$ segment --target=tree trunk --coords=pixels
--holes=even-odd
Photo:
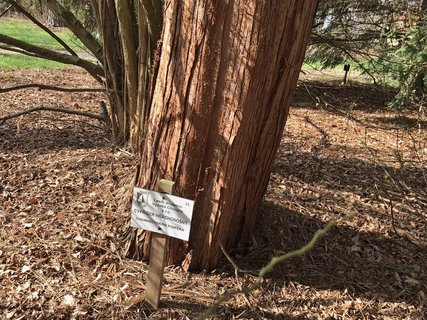
[[[162,0],[143,0],[135,1],[125,0],[121,1],[91,0],[92,5],[99,28],[102,34],[104,46],[103,53],[107,93],[109,100],[112,130],[113,136],[117,144],[125,144],[137,148],[144,130],[144,125],[147,118],[147,109],[148,88],[150,84],[150,67],[154,50],[152,44],[157,42],[160,35],[162,4]],[[54,2],[57,0],[48,0]]]
[[[221,256],[220,244],[229,249],[238,245],[245,246],[254,228],[258,210],[269,180],[270,171],[280,142],[290,103],[301,67],[317,4],[316,0],[275,0],[242,1],[224,0],[212,1],[190,0],[183,2],[168,0],[165,4],[164,23],[161,54],[150,109],[138,178],[138,185],[154,190],[160,178],[175,180],[176,194],[196,201],[189,243],[172,241],[168,259],[169,263],[183,263],[184,267],[194,270],[211,269],[217,265]],[[133,254],[141,249],[147,258],[150,235],[144,234],[139,240],[135,230],[133,236],[138,246],[130,247]]]
[[[61,21],[57,18],[51,10],[48,10],[47,17],[47,25],[51,27],[63,27],[63,25]]]
[[[75,17],[73,13],[61,5],[58,1],[54,0],[43,0],[43,3],[54,13],[56,18],[60,20],[67,28],[69,28],[100,62],[103,62],[102,53],[103,49],[101,46],[91,33],[87,31],[80,21]]]

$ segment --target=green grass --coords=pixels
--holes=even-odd
[[[23,41],[50,49],[58,50],[64,48],[59,43],[43,30],[38,27],[30,21],[28,20],[13,18],[2,18],[0,21],[0,33]],[[84,50],[84,46],[69,30],[62,28],[60,32],[55,32],[55,34],[71,47],[73,50],[80,51]]]
[[[32,44],[53,50],[64,50],[64,48],[54,39],[44,31],[28,20],[15,18],[2,18],[0,21],[0,33]],[[5,53],[7,52],[0,53],[0,68],[6,69],[27,68],[63,68],[68,66],[68,65],[44,59],[32,57],[20,54]],[[74,51],[83,51],[85,46],[68,30],[64,28],[54,30],[55,34],[70,46]]]
[[[302,68],[302,69],[307,70],[321,70],[337,72],[344,72],[344,67],[345,63],[338,64],[337,66],[324,68],[321,62],[319,61],[309,61],[311,62],[304,61]],[[357,69],[357,64],[353,63],[350,63],[352,71]]]
[[[37,68],[63,68],[69,66],[64,64],[44,59],[27,56],[20,54],[0,54],[0,69],[14,69]]]

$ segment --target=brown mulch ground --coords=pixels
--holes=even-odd
[[[161,307],[149,319],[194,319],[215,297],[226,289],[239,287],[255,280],[254,272],[276,255],[301,247],[328,221],[352,214],[352,220],[341,222],[306,256],[282,263],[266,281],[264,286],[247,297],[239,296],[217,310],[213,319],[425,319],[427,303],[427,122],[416,113],[407,111],[397,114],[384,107],[391,93],[362,85],[340,86],[332,82],[318,82],[310,80],[300,84],[274,168],[251,251],[245,256],[235,256],[235,262],[244,270],[236,276],[226,259],[221,269],[209,274],[188,274],[177,268],[167,268]],[[39,112],[0,123],[0,319],[145,319],[140,302],[144,295],[146,268],[143,263],[126,259],[120,255],[120,231],[129,219],[129,213],[118,211],[117,198],[131,177],[137,158],[129,152],[113,146],[103,126],[99,121],[51,112]],[[0,116],[38,105],[64,107],[97,113],[103,95],[92,93],[71,94],[28,89],[0,94]],[[0,87],[35,82],[71,87],[97,85],[77,69],[63,70],[22,71],[0,70]]]

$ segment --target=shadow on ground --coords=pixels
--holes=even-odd
[[[328,82],[325,86],[325,82],[318,82],[312,81],[308,82],[302,81],[299,84],[294,96],[295,107],[297,107],[302,103],[304,108],[311,107],[312,108],[316,108],[316,102],[323,106],[323,102],[327,102],[334,106],[340,106],[340,109],[362,110],[366,112],[375,111],[381,109],[387,109],[387,105],[394,97],[397,92],[398,91],[390,88],[385,89],[378,86],[374,86],[367,84],[356,84],[342,85],[338,83]]]
[[[321,184],[329,190],[334,190],[345,191],[353,193],[359,191],[363,194],[368,195],[372,193],[376,193],[379,186],[387,186],[391,193],[395,192],[412,190],[417,191],[427,190],[427,182],[425,178],[427,171],[423,168],[415,167],[403,159],[400,168],[387,165],[380,162],[376,163],[367,162],[359,159],[346,157],[346,155],[355,150],[354,148],[348,148],[343,145],[333,145],[327,150],[331,152],[342,153],[340,158],[325,157],[321,158],[312,152],[290,152],[283,154],[276,160],[273,171],[279,176],[286,179],[292,176],[302,183],[313,184]],[[396,198],[395,201],[402,201],[402,198]],[[394,181],[389,181],[391,176]]]
[[[269,277],[277,284],[294,282],[318,289],[329,289],[346,290],[355,295],[366,295],[370,298],[388,301],[404,301],[410,303],[414,303],[420,290],[426,291],[427,275],[424,268],[427,262],[427,249],[415,244],[405,237],[399,237],[395,235],[385,237],[373,232],[360,232],[351,227],[344,225],[337,225],[329,234],[319,241],[315,249],[302,257],[292,259],[281,263]],[[270,201],[266,201],[262,207],[262,216],[259,229],[256,237],[259,247],[237,262],[242,266],[262,266],[273,257],[299,248],[307,243],[316,231],[324,227],[325,223],[319,220],[288,209]]]
[[[75,125],[70,124],[52,125],[48,128],[44,127],[37,128],[25,126],[21,127],[9,124],[4,124],[0,126],[0,152],[7,153],[11,153],[21,152],[26,153],[35,152],[41,154],[49,153],[53,151],[68,149],[93,149],[105,147],[112,144],[108,140],[108,135],[103,128],[84,123],[79,123]]]

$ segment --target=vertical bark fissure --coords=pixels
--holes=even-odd
[[[175,82],[175,77],[176,75],[180,76],[181,70],[177,70],[177,66],[179,66],[179,61],[177,56],[180,50],[175,50],[180,42],[180,32],[182,25],[182,21],[183,11],[180,5],[176,6],[177,11],[174,30],[173,31],[173,37],[170,56],[167,70],[166,79],[171,85],[169,89],[168,96],[165,104],[163,108],[163,112],[169,117],[173,116],[174,124],[172,125],[168,124],[164,133],[164,137],[170,137],[171,141],[176,127],[175,122],[178,121],[177,112],[177,106],[171,106],[171,99],[175,92],[179,90]],[[175,180],[175,177],[172,176],[174,172],[166,172],[167,164],[162,168],[162,173],[166,178]],[[169,76],[169,71],[171,71],[170,80],[167,80]],[[186,44],[182,42],[182,46]],[[170,145],[169,143],[163,145]]]
[[[183,71],[185,75],[189,74],[184,81],[183,88],[184,94],[182,98],[181,125],[182,123],[179,138],[177,152],[172,170],[174,176],[178,175],[179,173],[178,169],[183,160],[185,147],[186,147],[186,136],[185,132],[189,133],[191,124],[188,123],[189,111],[191,114],[189,103],[191,87],[193,84],[193,80],[199,59],[200,51],[200,45],[197,41],[196,36],[195,28],[197,28],[198,18],[198,13],[197,6],[193,5],[192,10],[187,10],[192,12],[190,20],[191,30],[188,38],[184,38],[183,41],[187,43],[187,48],[185,57],[181,57],[186,61],[183,67]],[[194,47],[193,59],[190,59],[190,53]],[[185,31],[180,34],[187,35]],[[195,41],[195,45],[192,45]]]
[[[197,81],[203,83],[199,86],[200,92],[196,93],[196,99],[195,103],[199,106],[195,108],[195,120],[202,119],[207,119],[204,127],[199,123],[194,123],[193,142],[195,138],[194,134],[200,137],[200,146],[196,149],[200,154],[200,165],[197,174],[194,178],[195,183],[194,188],[196,200],[195,212],[193,216],[193,224],[202,229],[189,235],[194,238],[195,233],[198,238],[200,230],[202,237],[195,241],[189,240],[194,243],[191,249],[196,251],[202,247],[201,242],[205,243],[207,231],[209,227],[210,221],[208,224],[202,223],[206,219],[210,211],[210,207],[209,200],[206,205],[207,198],[209,177],[211,174],[210,160],[212,148],[209,142],[209,133],[213,123],[217,106],[215,104],[215,86],[218,82],[218,78],[221,74],[220,64],[216,62],[220,60],[216,55],[218,49],[217,38],[222,33],[223,27],[219,20],[209,16],[209,14],[205,18],[206,24],[211,23],[203,29],[203,35],[201,41],[207,44],[203,48],[203,54],[204,60],[201,64],[201,71],[202,78]],[[209,9],[205,9],[207,13],[217,10],[219,8],[214,9],[212,3],[208,3]],[[211,80],[207,82],[206,74],[211,74]],[[189,166],[189,160],[186,160],[185,168]]]
[[[215,147],[219,134],[218,130],[220,117],[220,108],[223,97],[223,91],[225,86],[225,82],[227,74],[227,62],[226,58],[229,48],[230,33],[233,14],[234,0],[230,0],[227,4],[225,8],[226,15],[222,25],[222,36],[220,41],[218,74],[216,78],[216,87],[214,93],[212,109],[208,129],[208,135],[206,145],[208,151],[203,162],[205,168],[215,165],[214,170],[210,170],[208,180],[204,184],[209,191],[210,197],[215,197],[217,192],[214,181],[218,184],[217,165],[218,165]],[[201,255],[202,259],[206,260],[211,254],[213,235],[213,231],[221,214],[221,202],[222,198],[216,199],[212,198],[208,199],[208,194],[204,192],[204,197],[205,209],[208,208],[208,218],[205,227],[206,231],[203,240],[193,249],[201,251],[201,248],[206,248]],[[221,188],[223,182],[219,182],[219,188]],[[210,163],[216,161],[209,166],[205,163]]]
[[[234,107],[227,111],[224,117],[224,122],[232,122],[228,129],[223,136],[228,145],[228,149],[223,155],[220,161],[220,167],[223,172],[224,179],[223,187],[220,194],[224,194],[224,190],[228,191],[228,195],[224,202],[229,203],[233,203],[235,198],[235,192],[233,186],[234,181],[230,181],[230,177],[234,177],[236,171],[246,171],[241,169],[241,165],[237,168],[232,166],[230,162],[234,162],[233,154],[234,152],[234,139],[239,133],[239,129],[241,125],[241,107],[244,106],[243,99],[243,95],[246,97],[248,93],[248,84],[245,77],[245,74],[251,60],[250,46],[252,36],[255,31],[255,22],[253,18],[248,31],[248,22],[244,17],[242,11],[252,10],[242,3],[238,10],[236,27],[237,31],[234,36],[231,48],[233,48],[234,55],[231,64],[233,72],[230,77],[232,79],[229,84],[226,91],[230,97],[235,97],[235,104],[229,104]],[[225,246],[229,236],[229,229],[239,227],[231,224],[234,215],[226,215],[220,224],[216,227],[214,237],[218,242]],[[215,260],[220,253],[220,247],[214,242],[214,247],[215,253],[212,255]],[[237,50],[243,50],[243,57]],[[255,8],[257,4],[253,4]]]
[[[280,75],[279,80],[274,87],[276,88],[271,96],[272,98],[270,103],[277,106],[279,108],[283,105],[284,109],[281,113],[281,119],[277,118],[274,135],[277,138],[272,141],[273,145],[271,149],[274,152],[271,152],[265,163],[265,167],[268,173],[269,172],[273,163],[283,130],[283,123],[285,122],[289,108],[290,102],[290,98],[289,94],[293,91],[296,85],[296,81],[290,81],[298,76],[298,70],[295,70],[295,65],[291,65],[285,64],[283,72]],[[285,57],[289,57],[290,60],[295,61],[295,64],[299,66],[302,64],[302,56],[294,57],[293,52],[299,52],[301,55],[301,48],[295,47],[290,52],[286,52]],[[309,27],[299,33],[298,43],[301,43],[303,39],[308,37]],[[264,184],[259,184],[258,194],[263,194],[269,180],[265,180]],[[249,230],[253,229],[254,219],[249,219],[244,223],[247,224],[244,229]],[[290,83],[291,87],[286,87],[286,83]],[[274,114],[278,114],[274,112],[270,117],[274,118]],[[261,138],[260,141],[265,141],[265,138]],[[269,134],[264,130],[265,136]],[[264,126],[265,128],[269,128],[271,126]],[[285,92],[285,94],[280,94],[281,92]],[[287,63],[287,59],[283,61]],[[257,161],[255,157],[253,161]],[[296,21],[298,20],[298,14],[297,16]],[[285,100],[287,103],[283,104]],[[247,233],[249,231],[243,231]]]
[[[142,153],[146,155],[144,159],[145,165],[143,166],[146,171],[147,169],[148,176],[143,175],[140,184],[148,188],[155,188],[155,184],[157,183],[158,169],[160,166],[160,159],[155,155],[161,147],[160,142],[164,133],[166,122],[165,116],[169,107],[169,103],[172,95],[173,86],[169,87],[167,93],[167,83],[173,83],[173,70],[172,71],[172,79],[168,82],[169,74],[173,58],[172,54],[175,47],[174,44],[176,40],[178,27],[179,6],[178,2],[170,1],[164,6],[168,8],[173,3],[168,16],[172,18],[172,21],[168,22],[168,25],[173,26],[167,33],[173,38],[170,50],[161,50],[159,60],[163,60],[166,55],[167,57],[167,62],[166,73],[164,77],[156,77],[156,83],[154,86],[159,86],[163,89],[161,91],[162,99],[157,99],[154,92],[151,102],[150,113],[155,112],[156,110],[156,103],[161,104],[160,111],[157,111],[156,117],[160,118],[158,125],[159,130],[154,130],[151,128],[152,137],[147,137],[148,141],[144,147],[147,151]],[[164,29],[163,34],[163,38],[166,31]],[[168,98],[166,100],[166,94],[169,94]]]
[[[174,174],[179,173],[178,168],[182,162],[183,157],[186,144],[186,135],[183,133],[186,131],[188,132],[190,126],[187,122],[188,113],[191,112],[188,99],[189,99],[189,94],[191,89],[191,85],[193,82],[194,75],[197,68],[197,64],[199,60],[200,52],[200,45],[196,43],[195,53],[195,57],[191,67],[189,73],[186,90],[183,98],[185,102],[184,101],[181,120],[182,123],[180,135],[180,139],[178,143],[178,149],[174,164],[173,169]]]
[[[254,200],[247,196],[248,192],[247,191],[249,185],[252,178],[251,169],[252,161],[249,159],[239,171],[240,176],[244,179],[243,186],[232,198],[240,200],[232,200],[236,204],[231,210],[242,211],[245,213],[240,216],[231,216],[229,225],[238,226],[240,227],[235,229],[232,238],[239,238],[240,230],[245,221],[245,217],[247,213],[246,202]],[[255,141],[261,127],[257,122],[258,122],[260,110],[252,107],[252,116],[249,120],[242,123],[242,130],[251,135],[254,138],[250,138],[247,140]],[[260,80],[258,77],[252,79],[248,85],[248,89],[246,91],[246,95],[242,103],[244,105],[249,105],[253,106],[258,104],[256,100],[252,101],[253,97],[250,95],[253,79],[256,82]],[[251,31],[249,44],[254,47],[260,47],[260,32],[255,32],[254,26]],[[252,143],[249,146],[249,150],[242,150],[247,153],[251,155],[256,148],[256,144]],[[257,13],[260,8],[256,5],[254,9],[253,20],[259,19]],[[264,80],[265,81],[260,81],[263,85],[268,87],[268,82]],[[254,33],[256,34],[256,43],[252,44]],[[241,132],[239,137],[237,137],[236,143],[239,144],[239,140],[242,134]],[[230,162],[235,161],[235,156],[230,158]],[[233,245],[234,240],[231,240],[228,245]],[[251,125],[250,121],[255,121],[255,123]],[[257,73],[257,71],[252,70],[252,72]],[[258,25],[255,22],[253,26]],[[229,162],[228,166],[232,167]],[[237,155],[240,151],[236,151]],[[252,57],[251,57],[250,61],[252,61]]]
[[[171,78],[169,82],[172,86],[169,90],[169,95],[163,108],[166,113],[169,107],[170,109],[170,102],[173,92],[175,83],[174,82],[174,76],[176,71],[175,68],[177,62],[175,57],[173,55],[176,50],[176,47],[179,40],[179,32],[178,32],[181,27],[180,20],[182,13],[179,9],[181,7],[177,3],[176,8],[177,12],[175,16],[175,24],[174,29],[171,33],[173,38],[170,53],[168,64],[166,70],[166,78],[165,76],[166,82],[169,76],[171,70]]]

